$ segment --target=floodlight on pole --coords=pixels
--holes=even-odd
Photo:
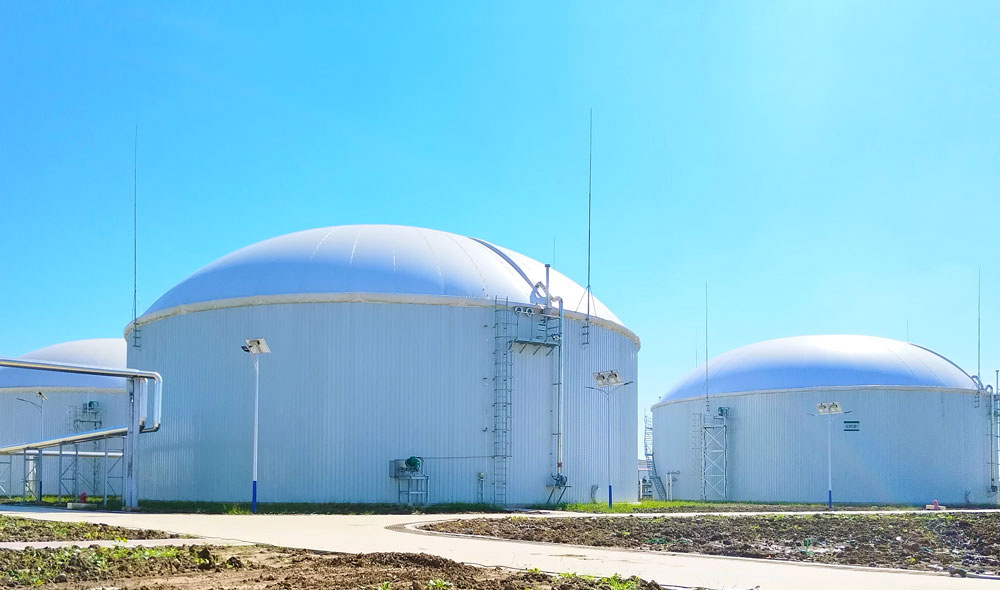
[[[816,405],[817,411],[817,415],[825,415],[827,419],[827,461],[828,505],[828,509],[832,510],[832,424],[833,416],[850,412],[844,412],[839,403],[835,401],[833,402],[821,402]]]
[[[35,407],[39,413],[39,440],[44,440],[44,419],[43,402],[49,399],[39,390],[37,394],[39,401],[37,402],[19,397],[15,399],[27,403]]]
[[[634,383],[634,381],[629,381],[623,382],[617,370],[595,372],[593,375],[597,387],[589,386],[585,388],[598,391],[605,395],[606,401],[608,424],[607,471],[608,481],[608,505],[610,510],[613,505],[612,462],[612,439],[614,430],[612,426],[611,401],[613,394],[621,388]]]
[[[249,354],[252,361],[255,376],[254,385],[253,420],[253,438],[252,471],[251,513],[255,514],[257,509],[258,442],[259,390],[259,370],[258,355],[271,353],[271,351],[263,338],[247,339],[240,349]]]
[[[593,376],[598,387],[604,387],[622,385],[622,380],[617,370],[607,370],[593,373]]]

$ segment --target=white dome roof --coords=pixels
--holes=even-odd
[[[859,335],[817,335],[776,339],[740,347],[710,359],[707,385],[709,394],[720,394],[759,391],[854,386],[902,386],[976,390],[977,386],[970,376],[946,358],[920,346],[885,338]],[[704,396],[706,392],[705,364],[682,377],[662,398],[660,402]]]
[[[340,293],[412,295],[415,303],[425,296],[494,301],[495,296],[513,303],[540,303],[542,299],[532,286],[545,280],[544,264],[520,254],[477,239],[435,230],[405,226],[381,225],[349,225],[320,228],[283,235],[244,247],[209,264],[185,279],[162,296],[146,311],[145,316],[159,315],[181,306],[237,298]],[[567,311],[585,313],[587,308],[586,289],[553,269],[549,273],[552,293],[562,297]],[[591,316],[621,325],[620,320],[591,294]]]
[[[67,390],[108,391],[124,392],[126,387],[126,379],[120,378],[55,372],[4,367],[0,367],[0,393]],[[23,355],[18,358],[40,361],[45,361],[69,364],[121,369],[127,366],[127,348],[125,340],[121,338],[104,338],[73,341],[48,346]]]

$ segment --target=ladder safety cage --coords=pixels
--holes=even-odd
[[[512,347],[517,333],[517,319],[507,299],[495,298],[494,313],[494,365],[493,388],[493,455],[493,503],[502,506],[507,504],[507,481],[508,461],[511,455],[511,425],[512,419],[511,402],[513,387],[513,354]]]

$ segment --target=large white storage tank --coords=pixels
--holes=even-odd
[[[124,426],[127,422],[128,404],[125,379],[0,367],[0,448],[59,437],[65,435],[108,427]],[[126,342],[120,338],[101,338],[58,343],[25,354],[18,358],[31,360],[121,369],[126,365]],[[20,496],[23,492],[24,476],[23,455],[0,457],[0,494]],[[95,495],[103,494],[103,459],[85,459],[77,467],[76,490]],[[58,457],[44,457],[41,471],[42,493],[54,495],[59,493]],[[81,444],[79,450],[103,451],[103,441]]]
[[[565,501],[589,501],[596,485],[601,499],[607,486],[608,415],[603,394],[592,389],[594,372],[616,368],[625,380],[636,380],[638,338],[584,288],[552,269],[548,274],[552,299],[546,295],[546,267],[535,260],[478,239],[416,227],[363,225],[322,228],[285,235],[243,248],[204,267],[163,295],[138,320],[138,335],[126,327],[130,367],[159,371],[164,379],[163,424],[159,432],[141,438],[140,496],[166,500],[245,501],[250,497],[254,370],[241,346],[246,338],[264,338],[272,352],[260,357],[259,498],[261,502],[395,502],[400,501],[534,503],[547,501],[558,468],[559,392],[562,381],[564,457]],[[621,388],[611,399],[612,481],[621,501],[635,500],[636,385]],[[422,457],[428,495],[408,497],[400,490],[425,484],[390,477],[390,460]],[[556,296],[565,302],[561,330]]]
[[[682,378],[653,408],[655,464],[662,478],[671,477],[673,497],[681,499],[781,502],[827,502],[827,420],[832,420],[833,502],[860,503],[974,503],[996,503],[996,425],[991,416],[992,391],[944,357],[918,345],[877,337],[846,335],[788,337],[740,347],[716,357]],[[817,403],[837,402],[846,413],[830,417],[817,415]]]

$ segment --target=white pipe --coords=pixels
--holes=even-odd
[[[120,369],[32,360],[0,357],[0,367],[6,367],[57,372],[127,378],[133,380],[138,379],[154,381],[153,395],[154,399],[153,407],[154,411],[151,428],[146,426],[146,416],[141,417],[142,430],[140,432],[154,432],[159,429],[162,415],[162,377],[156,372],[131,369]]]
[[[108,457],[115,458],[120,458],[124,455],[122,451],[110,451],[106,453],[103,451],[74,451],[44,450],[40,451],[36,449],[25,449],[22,454],[31,457],[36,456],[40,454],[44,456],[57,456],[91,458],[104,458]]]
[[[545,264],[545,285],[546,307],[551,307],[551,303],[552,299],[550,288],[550,264]]]
[[[558,420],[557,455],[558,471],[561,475],[563,470],[564,450],[565,404],[564,391],[564,373],[565,357],[563,337],[564,327],[564,302],[560,296],[559,301],[560,337],[558,352],[558,384],[557,388]]]
[[[129,400],[129,413],[128,432],[125,438],[125,478],[123,494],[123,509],[138,509],[138,499],[137,478],[138,434],[140,430],[140,410],[139,405],[145,381],[137,382],[133,380]],[[135,391],[137,384],[141,391]]]
[[[563,340],[564,304],[561,297],[552,297],[551,299],[558,301],[559,309],[560,332],[557,344],[556,389],[556,472],[560,477],[563,473],[564,453],[564,435],[565,421],[564,382],[564,351]]]

